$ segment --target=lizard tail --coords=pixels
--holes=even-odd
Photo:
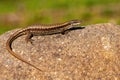
[[[38,68],[34,65],[25,60],[20,56],[16,54],[16,53],[12,51],[12,42],[17,38],[20,36],[25,35],[25,32],[16,32],[16,33],[10,36],[6,43],[6,48],[9,52],[11,55],[25,63],[35,68],[40,71],[42,71],[42,70]]]

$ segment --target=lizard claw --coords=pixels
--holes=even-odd
[[[26,39],[26,43],[31,43],[33,46],[33,41],[35,40],[32,39]]]

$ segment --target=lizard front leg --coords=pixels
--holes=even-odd
[[[71,31],[69,30],[65,30],[61,32],[62,35],[66,34]]]

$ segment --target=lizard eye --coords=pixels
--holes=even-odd
[[[71,25],[75,26],[80,24],[82,22],[79,20],[71,20],[70,23]]]

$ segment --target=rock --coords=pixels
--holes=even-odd
[[[27,64],[17,59],[10,54],[9,53],[6,49],[6,41],[10,35],[14,33],[17,30],[10,31],[0,36],[0,80],[51,80],[119,80],[120,78],[120,26],[110,23],[105,23],[103,24],[87,25],[84,29],[80,29],[72,31],[71,31],[67,34],[63,35],[59,34],[43,36],[34,36],[33,39],[33,45],[29,43],[26,43],[24,39],[25,37],[26,36],[22,36],[18,38],[13,42],[12,47],[14,52],[19,55],[27,61],[28,61],[44,71],[42,72],[41,72]]]

